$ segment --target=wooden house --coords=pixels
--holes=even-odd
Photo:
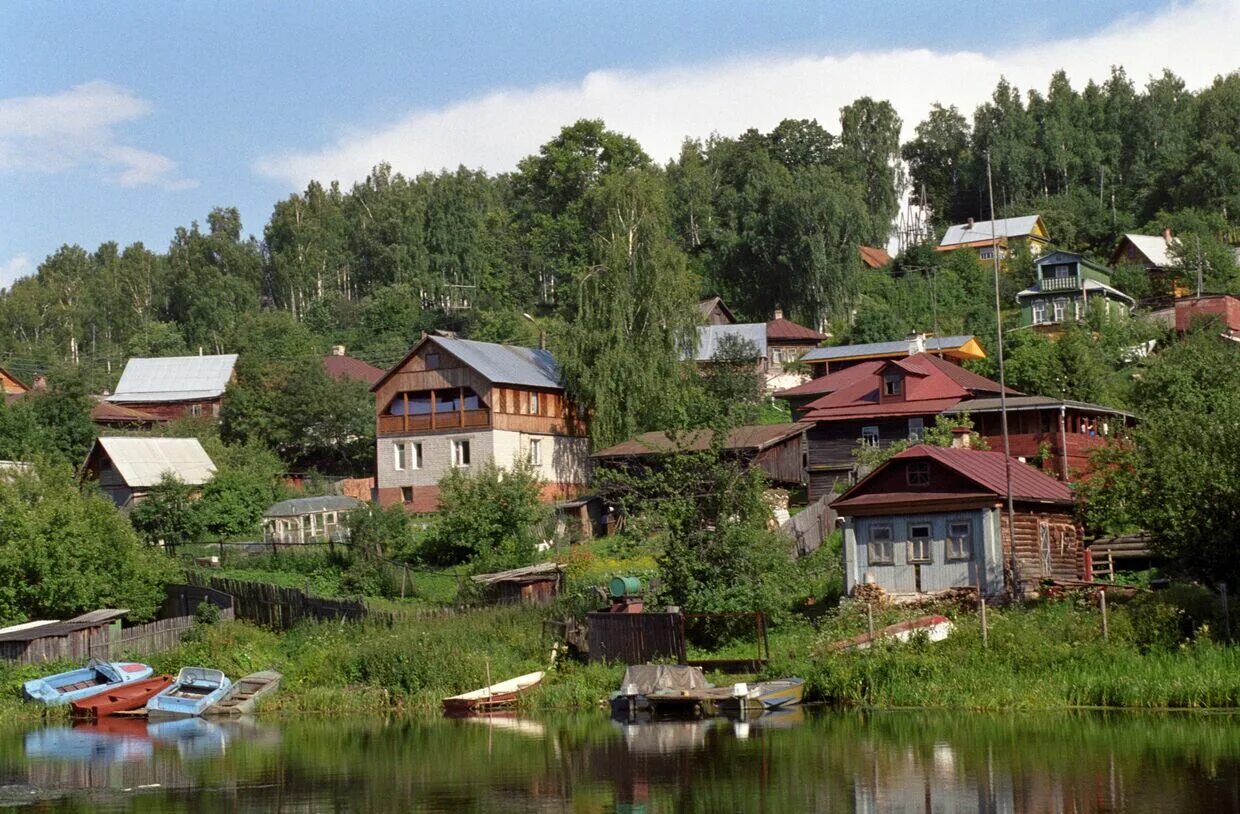
[[[1146,235],[1130,233],[1123,235],[1110,258],[1110,266],[1114,268],[1122,264],[1138,265],[1144,268],[1157,294],[1170,294],[1178,297],[1187,295],[1190,291],[1185,284],[1183,268],[1174,253],[1179,247],[1179,240],[1167,229],[1160,235]]]
[[[31,388],[13,374],[3,368],[0,368],[0,388],[7,400],[11,400],[11,397],[19,397],[30,391]]]
[[[550,501],[574,495],[588,481],[589,443],[584,422],[566,396],[554,358],[544,350],[428,335],[372,386],[376,412],[376,494],[382,506],[399,504],[414,512],[433,512],[438,506],[440,479],[453,468],[469,469],[492,461],[502,469],[527,460],[546,484],[543,497]]]
[[[94,424],[116,431],[125,430],[149,430],[157,426],[167,424],[169,419],[165,417],[119,404],[115,404],[104,400],[98,400],[91,411],[91,419]]]
[[[903,340],[816,348],[805,353],[799,360],[810,367],[812,377],[816,379],[866,361],[897,359],[919,353],[927,353],[959,363],[987,358],[986,354],[976,337],[969,335],[938,337],[917,333]],[[822,391],[815,391],[813,384],[795,391],[791,389],[776,393],[777,397],[791,400],[814,394],[822,395]]]
[[[364,383],[369,387],[374,385],[384,374],[383,370],[363,361],[347,355],[343,345],[337,345],[332,348],[331,354],[323,358],[324,369],[328,376],[339,381],[354,381]]]
[[[742,426],[732,429],[721,449],[721,455],[741,461],[746,467],[760,468],[773,485],[797,486],[805,484],[805,424],[792,424]],[[675,452],[704,452],[713,448],[714,432],[708,429],[696,429],[677,434],[660,431],[646,433],[595,453],[591,456],[595,466],[626,470],[658,466],[660,457]]]
[[[284,500],[270,506],[263,514],[264,542],[269,545],[303,545],[344,543],[348,540],[347,516],[351,512],[364,506],[363,502],[353,497],[342,495],[323,495]]]
[[[850,594],[860,585],[873,583],[895,597],[913,597],[958,588],[978,588],[985,596],[1011,592],[1023,596],[1035,592],[1042,580],[1078,581],[1087,576],[1081,529],[1075,520],[1073,494],[1067,485],[999,452],[922,445],[909,448],[884,462],[831,503],[843,520],[846,591]],[[1006,502],[1008,466],[1014,507],[1014,537],[1010,535]]]
[[[765,323],[737,323],[719,300],[706,318],[711,321],[698,328],[698,341],[694,358],[699,366],[706,367],[716,360],[717,354],[727,343],[737,341],[746,342],[752,346],[752,361],[758,374],[763,377],[765,391],[770,393],[802,383],[809,376],[794,364],[828,338],[828,335],[786,319],[780,309],[775,310],[773,318]],[[721,316],[724,312],[728,316],[725,321]]]
[[[1001,262],[1020,244],[1026,247],[1034,258],[1041,254],[1049,243],[1049,234],[1041,217],[1037,214],[1025,216],[976,222],[972,219],[962,224],[952,225],[947,229],[936,250],[942,252],[965,250],[976,252],[980,260],[992,261],[997,243]]]
[[[233,377],[237,354],[147,358],[136,357],[129,359],[113,394],[106,397],[107,402],[153,415],[165,420],[187,417],[218,417],[226,388]]]
[[[738,321],[720,296],[713,296],[703,300],[698,304],[703,323],[710,325],[727,325],[736,324]]]
[[[122,509],[128,509],[145,498],[165,475],[173,475],[183,483],[200,487],[212,478],[216,467],[196,438],[100,437],[95,440],[84,465],[82,476],[96,481],[101,489]]]
[[[1054,333],[1070,323],[1082,321],[1088,314],[1099,312],[1109,315],[1128,317],[1135,305],[1135,300],[1110,285],[1110,271],[1076,253],[1057,251],[1040,258],[1037,262],[1037,278],[1034,285],[1016,294],[1022,313],[1022,325]]]

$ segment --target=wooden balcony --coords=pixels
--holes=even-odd
[[[1077,276],[1062,278],[1043,278],[1039,280],[1039,287],[1041,292],[1070,291],[1079,290],[1082,286],[1082,280],[1078,277]]]
[[[411,415],[379,415],[377,429],[379,436],[400,435],[443,430],[485,428],[490,426],[490,413],[488,409],[474,409]]]

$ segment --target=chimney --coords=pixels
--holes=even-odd
[[[331,351],[331,355],[334,356],[341,357],[345,356],[345,346],[341,345],[333,345]]]
[[[1166,243],[1170,242],[1172,238],[1172,233],[1170,228],[1164,228],[1162,235],[1163,238]]]
[[[974,219],[975,218],[969,217],[967,221],[967,226],[970,230],[974,227],[975,223]]]
[[[783,314],[782,309],[776,308],[774,311],[774,315],[773,319],[778,320],[783,319]]]
[[[966,449],[971,448],[971,429],[964,427],[953,427],[952,432],[951,448]]]
[[[927,336],[923,333],[916,333],[908,336],[908,355],[910,356],[925,352],[926,348],[925,340]]]

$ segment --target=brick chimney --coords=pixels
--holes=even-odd
[[[971,430],[965,427],[956,427],[952,429],[952,437],[951,444],[952,448],[965,449],[971,448]]]
[[[782,309],[776,308],[774,311],[774,315],[773,319],[778,320],[783,319],[783,314]]]
[[[334,345],[331,350],[331,355],[334,356],[341,357],[345,356],[345,350],[346,350],[344,345]]]

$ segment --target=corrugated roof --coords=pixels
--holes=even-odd
[[[165,473],[173,474],[186,484],[199,485],[206,483],[215,473],[215,466],[198,440],[194,438],[104,437],[100,437],[96,441],[126,484],[132,488],[150,487],[159,483]]]
[[[1081,288],[1057,289],[1046,292],[1042,292],[1040,282],[1036,283],[1031,287],[1021,291],[1016,296],[1017,300],[1034,295],[1045,294],[1068,294],[1082,290],[1089,291],[1100,291],[1125,302],[1131,307],[1135,306],[1135,299],[1111,286],[1086,277],[1082,282]]]
[[[1067,504],[1073,503],[1073,493],[1067,485],[1014,458],[1008,459],[1000,452],[959,448],[948,448],[919,444],[893,456],[835,500],[832,505],[838,509],[885,503],[918,502],[933,498],[938,493],[926,493],[913,488],[892,493],[869,492],[869,484],[873,483],[876,475],[897,462],[921,459],[930,459],[970,480],[995,498],[1003,497],[1007,494],[1005,461],[1010,463],[1013,500]],[[949,493],[951,497],[967,496],[967,493]]]
[[[970,226],[968,223],[952,225],[947,230],[939,245],[941,247],[946,247],[992,240],[992,221],[977,221]],[[999,238],[1022,237],[1032,234],[1040,217],[1037,214],[1012,218],[1000,219],[993,221],[993,236]]]
[[[817,348],[808,352],[800,359],[804,362],[825,362],[849,359],[908,354],[913,339],[888,342],[837,346]],[[926,352],[943,352],[958,349],[974,339],[972,335],[943,337],[925,337],[924,345]]]
[[[399,362],[385,373],[370,389],[375,390],[388,378],[403,367],[425,343],[431,342],[449,353],[493,383],[553,389],[561,389],[559,368],[550,352],[545,350],[439,336],[428,335],[420,342]]]
[[[710,325],[698,327],[698,345],[695,361],[709,361],[713,359],[724,337],[731,336],[750,341],[756,348],[756,356],[764,357],[767,352],[766,323],[742,323],[730,325]]]
[[[798,386],[779,391],[774,394],[775,398],[798,398],[810,396],[819,396],[835,392],[868,376],[884,364],[884,360],[871,360],[856,364],[820,377],[814,378]]]
[[[768,341],[773,340],[777,341],[806,340],[816,342],[826,340],[826,335],[782,317],[767,321],[766,326],[766,337]]]
[[[695,429],[678,433],[674,440],[666,431],[649,432],[592,454],[593,458],[627,457],[659,454],[675,450],[692,451],[704,451],[710,448],[714,436],[713,429]],[[731,430],[724,446],[726,450],[748,450],[761,451],[804,432],[806,428],[804,424],[791,423],[771,425],[752,425],[737,427]]]
[[[868,268],[875,269],[881,268],[891,263],[892,259],[890,255],[885,248],[867,246],[863,245],[859,247],[859,251],[862,261]]]
[[[1157,268],[1166,269],[1172,268],[1178,264],[1176,259],[1170,252],[1171,246],[1180,244],[1178,238],[1172,237],[1169,241],[1160,235],[1125,234],[1123,237],[1131,243]]]
[[[222,395],[232,375],[237,358],[236,353],[222,355],[145,358],[137,357],[129,359],[114,394],[108,398],[113,402],[146,402],[179,401],[214,398]]]
[[[102,609],[84,614],[65,621],[47,620],[16,625],[0,630],[0,642],[31,642],[45,637],[62,636],[77,631],[106,624],[128,613],[126,609]]]
[[[296,516],[327,511],[351,511],[364,506],[363,502],[353,497],[336,495],[325,495],[288,499],[274,504],[264,511],[263,516],[271,518]]]
[[[356,380],[372,385],[384,376],[384,371],[361,360],[345,355],[334,355],[324,356],[323,363],[327,375],[335,379]]]
[[[1008,411],[1024,411],[1065,408],[1096,413],[1122,416],[1132,418],[1134,414],[1121,410],[1101,405],[1034,395],[1009,395],[1006,400]],[[951,413],[977,413],[996,412],[1001,409],[1002,402],[998,397],[974,399],[962,402],[946,412]]]

